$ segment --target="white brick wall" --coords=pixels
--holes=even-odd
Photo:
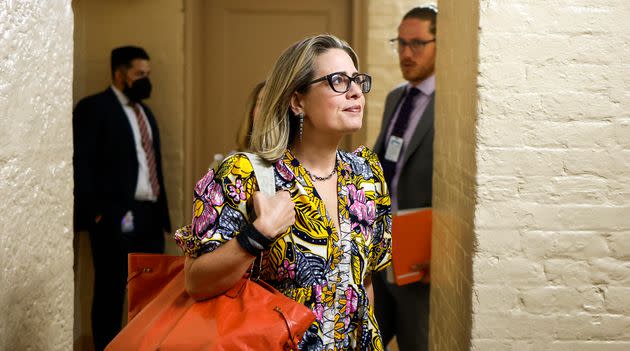
[[[0,350],[71,350],[73,342],[73,252],[72,213],[73,209],[72,178],[72,81],[73,17],[70,0],[50,1],[0,1],[0,250]]]
[[[476,350],[630,350],[630,30],[630,2],[623,0],[518,0],[508,1],[480,0],[477,144],[477,193],[475,219],[476,250],[473,255],[472,348]]]
[[[498,255],[489,254],[485,257],[486,285],[473,296],[473,277],[478,280],[478,271],[473,272],[472,257],[475,244],[474,239],[475,191],[476,164],[475,151],[478,138],[476,134],[477,96],[476,88],[478,68],[476,34],[478,27],[478,3],[474,2],[452,0],[439,2],[437,33],[436,92],[433,193],[434,218],[433,227],[430,337],[431,351],[449,351],[468,350],[470,346],[473,305],[489,304],[501,310],[511,309],[518,302],[516,290],[508,288],[497,282],[502,276],[504,269],[517,273],[520,280],[533,280],[543,274],[542,266],[533,267],[525,273],[518,272],[519,262],[507,262],[498,258],[506,250],[519,251],[519,231],[511,231],[499,240],[494,240],[494,236],[486,236],[488,245],[497,251]],[[511,174],[503,179],[492,179],[500,184],[510,184]],[[487,195],[509,197],[512,192],[508,191],[503,195],[498,191]],[[495,287],[501,285],[499,292]]]

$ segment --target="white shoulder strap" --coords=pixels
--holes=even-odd
[[[262,158],[258,155],[253,153],[243,152],[238,152],[246,156],[247,156],[251,163],[259,186],[261,192],[269,196],[274,195],[276,191],[274,174],[273,165],[268,162]]]

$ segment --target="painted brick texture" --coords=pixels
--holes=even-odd
[[[476,207],[474,219],[476,243],[473,259],[472,350],[626,350],[630,349],[630,172],[630,23],[630,3],[621,0],[503,1],[479,0],[478,115],[476,129]]]
[[[50,1],[0,1],[0,163],[0,301],[0,350],[72,350],[73,324],[73,281],[72,216],[73,206],[72,179],[72,127],[71,123],[72,85],[73,19],[70,0]]]
[[[478,2],[440,1],[437,28],[436,105],[434,156],[433,195],[434,218],[433,229],[431,303],[430,330],[430,349],[436,351],[447,350],[452,351],[469,350],[472,324],[471,316],[473,305],[472,297],[473,275],[472,257],[474,246],[476,175],[476,148],[477,140],[476,131],[477,97],[476,85],[478,60],[477,56]],[[495,306],[509,305],[516,300],[509,289],[504,289],[499,296],[485,295],[479,299]],[[521,275],[520,279],[527,279],[527,275]]]

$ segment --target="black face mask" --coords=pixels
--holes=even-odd
[[[123,92],[131,101],[135,102],[139,102],[150,97],[152,87],[150,81],[148,77],[144,77],[136,80],[132,82],[130,87],[125,81],[125,87]]]

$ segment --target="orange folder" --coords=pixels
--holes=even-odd
[[[392,257],[394,280],[398,286],[420,281],[426,272],[411,269],[413,266],[430,260],[431,256],[432,208],[419,208],[417,209],[399,211],[397,215],[393,216],[392,223]]]

